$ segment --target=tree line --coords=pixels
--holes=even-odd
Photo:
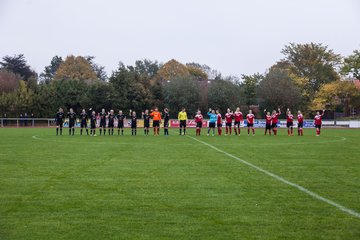
[[[68,56],[64,59],[60,56],[54,56],[48,66],[39,74],[34,71],[28,63],[24,55],[4,56],[0,64],[0,112],[15,117],[24,112],[32,113],[37,117],[52,117],[59,107],[64,107],[66,112],[71,107],[78,113],[83,108],[92,108],[98,111],[102,108],[127,111],[131,109],[139,112],[155,106],[162,108],[166,107],[170,109],[171,116],[175,117],[178,110],[182,107],[186,107],[190,115],[198,109],[205,111],[210,107],[219,109],[224,113],[228,107],[233,109],[239,105],[244,112],[250,108],[259,114],[264,109],[290,108],[295,110],[300,109],[304,112],[308,113],[324,108],[349,115],[352,110],[360,111],[360,91],[351,80],[360,78],[360,51],[355,49],[350,56],[342,57],[326,46],[316,43],[300,44],[290,43],[281,50],[283,57],[263,73],[255,73],[251,75],[231,76],[224,76],[218,71],[211,68],[205,64],[193,63],[181,63],[173,59],[165,63],[145,59],[136,61],[134,65],[125,66],[121,61],[117,68],[109,75],[105,72],[104,67],[95,62],[95,56]]]

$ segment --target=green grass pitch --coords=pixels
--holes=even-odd
[[[78,136],[80,130],[76,129],[76,136],[68,136],[66,128],[63,136],[55,136],[55,129],[30,129],[0,129],[0,239],[181,239],[360,239],[360,218],[331,205],[233,158],[229,154],[285,179],[359,214],[360,210],[360,131],[347,129],[323,129],[321,137],[315,137],[315,129],[306,129],[303,137],[288,137],[283,128],[277,137],[263,136],[263,130],[258,129],[255,137],[245,135],[239,136],[207,137],[203,128],[203,136],[197,137],[201,142],[194,140],[195,129],[188,129],[189,136],[179,136],[177,130],[171,130],[168,137],[143,136],[142,129],[138,129],[138,136],[132,137],[127,129],[124,136]]]

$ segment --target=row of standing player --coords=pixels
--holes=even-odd
[[[234,129],[235,135],[240,135],[241,128],[240,127],[241,123],[243,120],[243,114],[238,107],[234,112],[228,108],[225,117],[226,132],[225,135],[232,134],[232,124],[234,119]],[[209,123],[209,127],[207,133],[209,137],[211,129],[213,137],[215,134],[215,130],[216,124],[218,129],[218,135],[222,135],[223,118],[219,111],[220,110],[213,110],[210,108],[207,114],[210,118]],[[278,111],[274,110],[270,113],[265,110],[263,111],[266,112],[265,122],[266,120],[265,129],[265,135],[273,133],[275,135],[277,135],[277,127],[281,113],[280,107]],[[249,112],[246,116],[247,124],[247,131],[250,136],[250,129],[254,137],[255,131],[254,126],[255,116],[252,112],[250,109]],[[319,110],[316,114],[314,118],[314,123],[316,130],[316,136],[320,136],[320,132],[322,123],[322,118],[325,112],[324,109],[320,115]],[[289,136],[293,136],[293,126],[294,116],[289,109],[287,109],[286,116],[287,127]],[[199,110],[195,116],[196,126],[196,135],[200,136],[201,132],[203,116]],[[297,117],[298,125],[298,136],[303,136],[303,125],[304,119],[303,115],[299,109]]]
[[[107,112],[103,109],[99,114],[100,118],[100,134],[106,134],[106,119],[108,119],[108,134],[114,135],[114,119],[118,119],[118,135],[123,134],[124,122],[126,117],[121,110],[116,116],[113,110]],[[225,115],[226,128],[226,132],[225,136],[232,133],[232,123],[234,119],[234,131],[236,135],[240,135],[241,130],[240,126],[243,119],[243,114],[238,107],[234,112],[228,109]],[[150,118],[153,118],[154,135],[158,136],[161,122],[161,114],[156,107],[153,111],[146,110],[142,113],[142,117],[144,120],[144,134],[148,136],[150,125]],[[211,129],[213,137],[215,134],[215,128],[217,125],[218,131],[218,135],[222,136],[222,116],[218,110],[213,110],[210,108],[207,114],[210,118],[209,122],[209,126],[207,134],[209,137]],[[96,135],[96,113],[90,108],[88,113],[87,114],[84,108],[80,114],[81,126],[80,134],[82,135],[84,127],[88,135],[87,123],[88,117],[90,114],[90,135]],[[273,110],[272,114],[265,109],[266,115],[265,136],[268,132],[270,136],[272,131],[274,135],[277,135],[277,127],[281,110]],[[178,119],[180,122],[180,135],[185,135],[186,129],[187,114],[184,107],[178,114]],[[65,116],[63,109],[61,107],[56,115],[56,133],[62,135],[62,130],[63,120]],[[249,112],[246,116],[248,133],[250,136],[250,129],[255,136],[254,122],[255,116],[250,109]],[[74,130],[76,119],[76,114],[71,108],[67,115],[69,119],[69,134],[74,135]],[[196,135],[200,137],[202,126],[203,116],[200,110],[195,114],[196,130]],[[286,112],[288,133],[289,136],[293,135],[293,121],[294,117],[288,108]],[[132,135],[136,135],[137,131],[137,117],[135,111],[130,110],[129,114],[131,122]],[[316,130],[316,136],[319,136],[322,122],[322,117],[325,111],[324,109],[321,115],[318,111],[314,119]],[[164,134],[168,136],[169,118],[170,118],[168,109],[164,108]],[[297,117],[298,123],[298,135],[303,137],[303,116],[300,110],[298,113]]]
[[[100,134],[106,135],[106,128],[108,128],[108,134],[113,136],[114,132],[114,120],[117,119],[118,123],[118,135],[123,135],[124,131],[124,120],[126,119],[126,115],[120,110],[118,114],[114,114],[114,109],[107,112],[103,108],[99,115],[100,121],[99,130]],[[144,134],[147,135],[149,134],[150,122],[150,118],[154,119],[153,120],[154,135],[159,136],[159,130],[162,119],[161,114],[158,110],[158,108],[154,108],[156,109],[150,111],[146,110],[142,113],[142,117],[144,120]],[[88,114],[84,108],[79,115],[80,123],[80,136],[85,128],[87,135],[89,135],[87,124],[88,119],[90,119],[90,136],[96,136],[96,130],[97,116],[95,111],[90,108]],[[56,135],[62,135],[62,131],[65,114],[62,108],[59,108],[59,110],[56,114],[55,118],[56,122]],[[69,135],[74,135],[75,131],[75,125],[77,116],[71,107],[67,115],[69,122]],[[129,118],[131,121],[132,136],[137,134],[137,121],[138,117],[135,111],[130,110],[129,114]],[[167,108],[165,107],[163,117],[164,115],[164,131],[165,135],[168,135],[168,129],[170,116]]]

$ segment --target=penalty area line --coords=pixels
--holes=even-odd
[[[192,139],[209,147],[218,152],[222,153],[227,156],[236,160],[250,167],[271,177],[287,185],[291,186],[312,197],[318,200],[326,203],[333,206],[342,211],[356,217],[360,219],[360,213],[339,204],[331,200],[321,196],[316,193],[309,190],[282,177],[266,170],[253,164],[242,159],[232,154],[226,152],[210,144],[195,138],[187,135],[187,137]]]

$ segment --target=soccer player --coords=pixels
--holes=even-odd
[[[108,135],[110,135],[110,132],[112,136],[114,132],[114,121],[115,117],[114,110],[110,110],[109,114],[107,115],[108,121]]]
[[[218,117],[216,113],[215,114],[215,110],[213,110],[210,108],[208,113],[206,114],[208,115],[210,119],[209,122],[209,126],[207,136],[209,136],[210,132],[211,128],[212,130],[212,136],[214,136],[215,132],[215,127],[217,120]]]
[[[90,117],[90,136],[96,136],[96,120],[97,122],[96,112],[94,111],[92,111]],[[90,110],[91,112],[91,109]]]
[[[106,121],[107,113],[106,113],[104,108],[103,108],[99,115],[100,115],[100,134],[101,136],[102,132],[103,129],[103,134],[105,137],[106,133]]]
[[[228,134],[228,132],[230,136],[232,133],[232,120],[234,116],[234,114],[228,107],[227,112],[225,115],[226,125],[226,132],[225,136],[229,135]]]
[[[221,136],[222,134],[222,116],[219,111],[220,110],[216,110],[217,117],[217,121],[218,135]]]
[[[72,132],[73,137],[74,135],[76,118],[76,114],[73,110],[73,108],[70,108],[70,112],[68,112],[68,115],[67,113],[69,120],[69,134],[70,136]]]
[[[62,108],[59,108],[59,110],[56,114],[56,118],[55,116],[56,122],[56,135],[58,135],[59,134],[59,130],[60,128],[60,135],[62,135],[62,131],[64,116],[64,112]]]
[[[270,136],[271,136],[271,129],[272,117],[269,111],[268,113],[267,111],[265,119],[266,121],[265,132],[265,134],[266,136],[268,131]],[[266,108],[264,111],[266,112]]]
[[[303,136],[303,121],[304,119],[302,114],[300,110],[299,109],[297,117],[298,123],[298,136]]]
[[[118,121],[118,135],[120,135],[120,129],[121,131],[121,135],[123,135],[124,131],[124,119],[126,118],[125,114],[123,114],[122,110],[119,110],[119,112],[116,117]]]
[[[165,136],[169,135],[168,126],[169,128],[169,122],[170,118],[169,111],[166,107],[164,110],[164,134]]]
[[[243,116],[242,112],[241,112],[239,107],[237,107],[235,112],[234,115],[235,120],[234,124],[234,128],[235,134],[240,136],[240,125],[242,120],[243,122]]]
[[[161,113],[159,112],[157,107],[155,107],[154,111],[151,111],[150,115],[153,119],[154,136],[159,136],[159,132],[160,124],[162,119],[161,117]]]
[[[145,112],[142,112],[142,117],[144,120],[144,135],[148,135],[149,133],[150,123],[150,119],[149,110],[145,110]]]
[[[316,112],[316,117],[315,115],[314,120],[316,131],[316,136],[320,136],[321,129],[322,123],[322,118],[325,112],[325,108],[322,112],[322,113],[321,115],[319,111]]]
[[[87,123],[88,115],[85,110],[86,109],[82,109],[82,111],[80,115],[81,123],[81,128],[80,133],[82,136],[83,130],[84,127],[86,130],[87,135],[89,135],[88,129],[87,127]]]
[[[180,130],[180,135],[181,135],[185,135],[186,133],[186,124],[188,119],[187,114],[184,107],[183,107],[181,111],[178,114],[178,119],[180,123],[180,127],[179,132]],[[182,133],[182,128],[183,130],[183,134]]]
[[[275,111],[277,110],[273,110],[272,113],[272,128],[274,135],[277,135],[277,129],[278,119],[281,114],[280,108],[278,108],[278,112]]]
[[[200,110],[198,110],[196,116],[195,114],[196,130],[196,136],[200,136],[201,132],[203,117],[203,115],[202,115]]]
[[[246,116],[247,121],[248,135],[249,137],[250,133],[250,128],[252,129],[252,133],[254,137],[255,136],[255,132],[254,125],[255,116],[252,112],[252,110],[249,110],[249,112]]]
[[[137,112],[130,110],[131,122],[131,129],[133,137],[135,135],[136,137],[137,131],[137,118],[136,113]]]
[[[287,112],[287,124],[288,132],[288,136],[293,136],[293,120],[294,116],[292,115],[290,110],[289,109],[288,107]]]

